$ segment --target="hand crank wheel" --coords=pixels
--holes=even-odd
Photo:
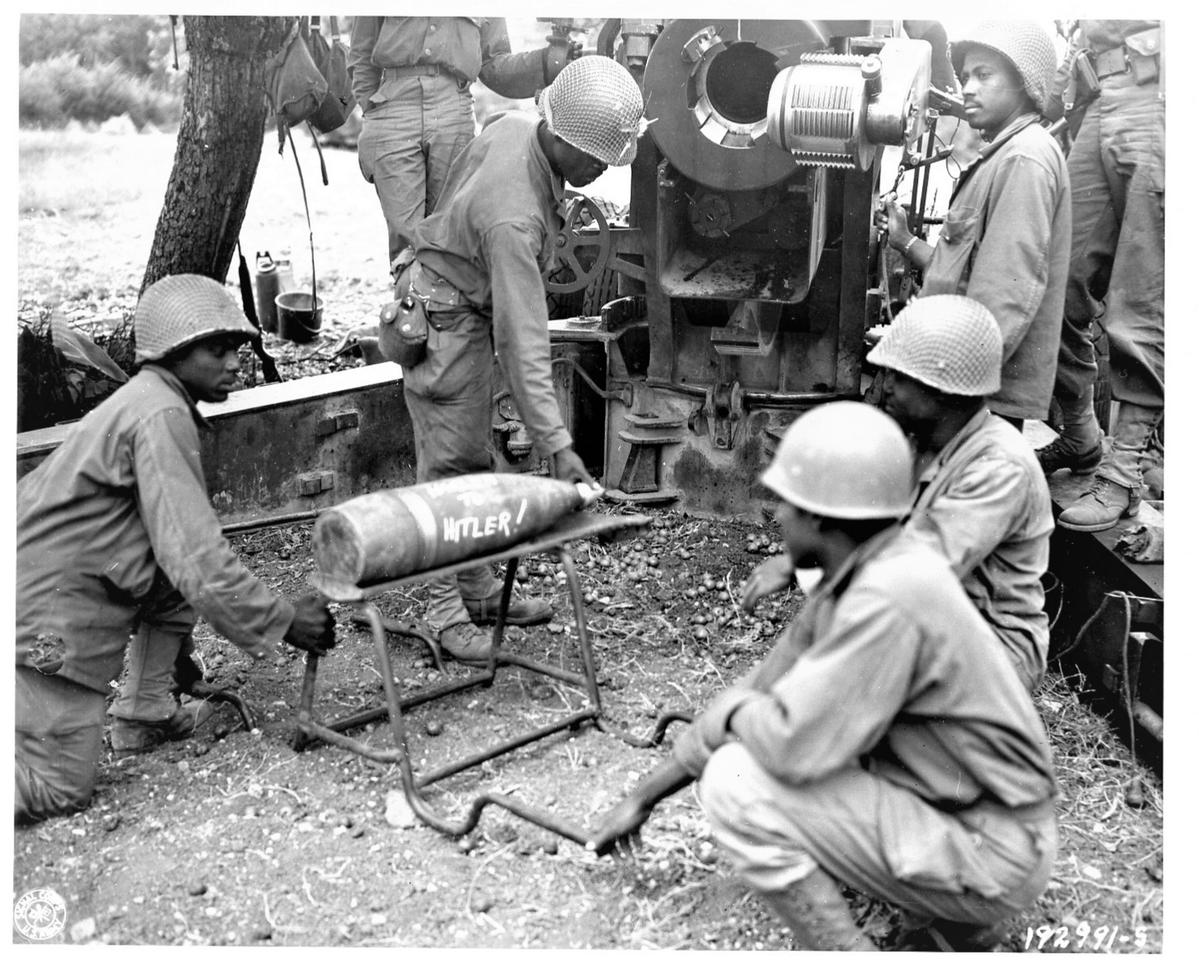
[[[567,191],[565,202],[564,223],[555,240],[553,260],[543,278],[547,292],[560,294],[583,290],[603,272],[611,247],[611,233],[603,211],[597,203],[583,194]]]

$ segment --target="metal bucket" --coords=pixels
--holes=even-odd
[[[279,336],[300,343],[311,342],[320,331],[323,309],[323,301],[313,293],[299,290],[280,293],[275,299],[276,312]]]

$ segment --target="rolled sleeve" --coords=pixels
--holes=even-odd
[[[137,504],[159,566],[179,592],[218,632],[255,657],[263,658],[268,648],[281,641],[294,618],[294,608],[244,568],[221,531],[220,524],[208,500],[199,455],[198,438],[191,413],[183,407],[159,411],[140,424],[135,438],[134,458],[138,485]]]
[[[483,248],[491,283],[493,330],[496,353],[522,419],[543,457],[547,457],[572,444],[571,437],[564,425],[553,386],[545,291],[537,259],[541,246],[535,232],[528,226],[505,223],[493,227],[485,234]]]

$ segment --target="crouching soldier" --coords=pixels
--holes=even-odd
[[[786,545],[796,567],[823,569],[823,577],[803,610],[756,669],[717,697],[680,738],[672,755],[602,821],[591,845],[601,854],[630,845],[657,802],[701,776],[700,796],[714,833],[738,874],[779,915],[803,948],[868,950],[874,945],[855,925],[837,882],[897,905],[918,925],[964,947],[979,943],[986,929],[1030,906],[1048,882],[1056,853],[1055,786],[1047,737],[1027,691],[941,555],[896,525],[909,506],[913,465],[906,437],[891,418],[866,404],[846,401],[824,405],[801,416],[788,430],[762,482],[781,498],[779,516]]]
[[[19,482],[17,496],[15,743],[15,813],[17,821],[33,821],[82,809],[92,796],[101,748],[109,683],[120,676],[128,643],[127,672],[113,707],[112,747],[117,751],[143,749],[165,739],[186,736],[206,714],[200,703],[180,704],[174,674],[177,661],[186,667],[197,612],[223,635],[259,659],[281,640],[303,650],[321,653],[333,644],[333,620],[323,600],[313,595],[287,602],[247,571],[232,550],[209,503],[200,458],[198,401],[221,402],[236,385],[239,348],[255,331],[219,283],[197,275],[175,275],[158,280],[143,293],[133,321],[140,372],[78,424],[48,459]]]
[[[899,423],[916,448],[918,477],[914,507],[904,519],[905,530],[941,551],[1031,692],[1039,682],[1047,665],[1050,632],[1041,577],[1048,568],[1053,523],[1051,498],[1033,448],[1010,423],[988,412],[987,400],[1001,384],[1002,336],[993,314],[979,302],[961,295],[934,295],[915,299],[898,316],[866,358],[883,370],[880,406]],[[765,561],[746,581],[741,606],[751,612],[759,597],[791,584],[794,575],[785,556]]]

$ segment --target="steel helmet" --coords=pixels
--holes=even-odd
[[[1056,70],[1058,60],[1052,37],[1045,28],[1033,21],[1007,20],[982,22],[951,44],[951,59],[955,72],[960,75],[966,54],[972,46],[984,47],[1000,54],[1010,61],[1023,81],[1024,89],[1033,101],[1039,112],[1043,114]]]
[[[990,396],[1000,390],[1003,344],[998,324],[991,312],[976,300],[960,295],[944,294],[916,298],[906,305],[866,357],[868,362],[897,371],[945,393],[974,397]]]
[[[159,279],[145,290],[138,303],[134,319],[135,360],[139,363],[158,361],[174,351],[203,338],[220,334],[236,334],[248,339],[257,332],[230,295],[221,284],[208,277],[194,274],[176,274]]]
[[[913,494],[913,457],[908,441],[897,423],[883,411],[862,402],[841,401],[824,404],[804,413],[789,426],[769,467],[759,480],[786,502],[813,513],[846,520],[897,518],[909,510]]]
[[[570,62],[538,97],[537,106],[550,131],[569,144],[608,165],[621,166],[631,164],[636,154],[638,137],[645,129],[642,94],[629,71],[612,59],[599,55],[588,55]]]

